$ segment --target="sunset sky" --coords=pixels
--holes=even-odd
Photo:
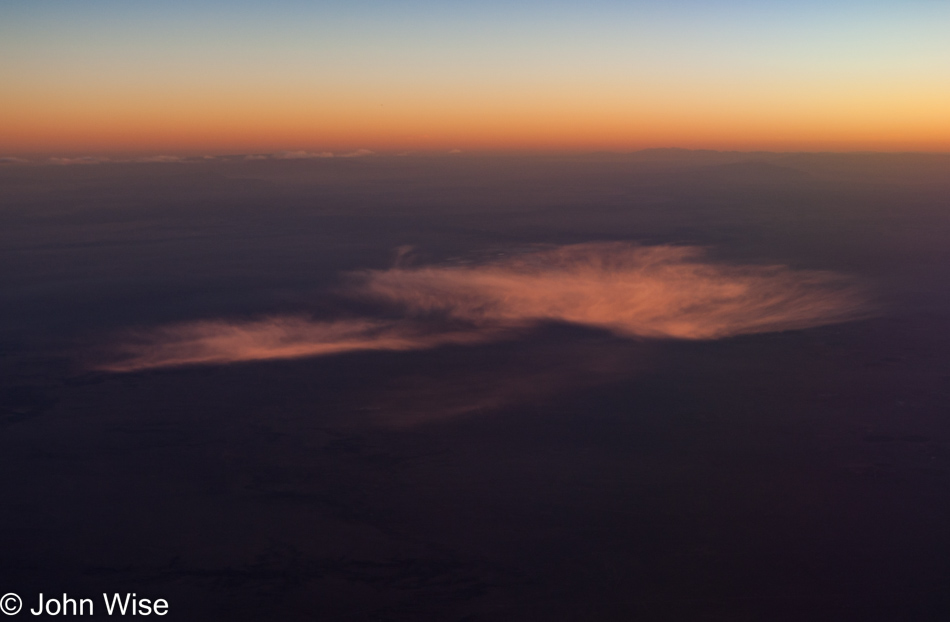
[[[188,154],[249,153],[302,150],[628,150],[656,147],[787,150],[950,151],[950,3],[931,0],[848,2],[718,0],[710,2],[529,1],[447,2],[423,1],[227,2],[207,1],[8,0],[0,4],[0,156],[117,153]]]

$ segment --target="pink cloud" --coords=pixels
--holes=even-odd
[[[674,246],[639,247],[616,243],[574,245],[521,255],[512,259],[474,266],[395,267],[385,271],[368,271],[355,276],[348,294],[374,299],[403,310],[403,319],[386,321],[370,320],[317,321],[301,317],[279,317],[253,321],[202,321],[159,328],[122,340],[102,369],[122,371],[193,364],[217,364],[243,361],[320,356],[360,350],[406,350],[430,348],[445,344],[468,344],[509,338],[542,322],[555,321],[600,328],[625,337],[689,339],[715,339],[737,335],[806,328],[868,316],[867,300],[843,277],[827,272],[794,270],[780,266],[737,266],[705,261],[700,249]]]
[[[366,295],[404,306],[411,314],[438,312],[479,325],[523,326],[542,321],[561,321],[606,329],[619,335],[689,339],[711,339],[743,334],[804,328],[855,318],[865,307],[863,297],[841,277],[828,272],[798,271],[779,266],[734,266],[703,261],[701,249],[671,246],[637,247],[616,243],[571,245],[552,250],[522,255],[509,260],[481,266],[402,268],[367,273],[362,288]]]

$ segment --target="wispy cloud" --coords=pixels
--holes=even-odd
[[[714,339],[737,335],[804,328],[859,318],[869,312],[864,296],[843,277],[828,272],[798,271],[780,266],[737,266],[706,261],[700,249],[670,246],[638,247],[618,243],[572,245],[523,255],[511,259],[475,266],[398,267],[353,275],[347,295],[370,298],[402,310],[402,320],[376,320],[316,321],[300,317],[283,317],[248,322],[206,321],[161,328],[125,340],[113,350],[113,361],[101,368],[118,371],[185,365],[316,356],[361,350],[409,350],[510,338],[543,322],[562,322],[598,328],[626,337],[689,339]]]
[[[118,164],[127,163],[194,163],[225,159],[231,157],[210,155],[199,156],[165,155],[160,154],[131,157],[109,157],[94,155],[54,157],[50,157],[40,163],[55,165],[90,165],[108,163]],[[354,151],[339,153],[328,151],[321,151],[317,152],[301,150],[259,154],[250,154],[243,156],[244,160],[250,161],[261,160],[298,160],[344,158],[356,158],[376,155],[373,151],[366,149],[359,149]],[[29,163],[29,161],[21,158],[13,157],[0,157],[0,164]],[[235,157],[240,160],[240,155]]]
[[[632,349],[619,342],[599,340],[580,340],[575,342],[533,342],[489,353],[474,365],[426,368],[422,374],[409,368],[403,375],[398,373],[370,391],[361,399],[364,413],[379,423],[395,426],[411,425],[492,411],[525,404],[537,404],[578,391],[622,380],[638,372],[645,366],[647,358],[641,350]]]
[[[155,155],[151,156],[145,156],[133,159],[132,162],[145,163],[182,163],[194,161],[199,161],[195,158],[188,158],[183,156],[165,155]],[[207,156],[200,160],[209,159],[209,157]]]
[[[300,358],[366,350],[406,350],[426,348],[449,343],[469,343],[483,339],[484,335],[470,331],[428,333],[408,322],[397,323],[366,320],[346,320],[327,322],[314,321],[304,317],[288,317],[284,316],[244,322],[204,321],[168,326],[148,331],[127,334],[119,345],[111,349],[108,362],[98,365],[100,369],[117,372],[153,368],[201,364],[218,364],[260,360]]]
[[[266,160],[270,159],[281,160],[327,159],[328,158],[354,158],[375,155],[373,151],[366,149],[358,149],[353,151],[341,153],[336,153],[329,151],[312,152],[303,150],[291,151],[282,151],[269,154],[252,154],[245,156],[245,160]]]
[[[701,249],[675,246],[636,247],[616,242],[567,246],[481,266],[401,268],[366,273],[361,288],[365,294],[403,306],[411,314],[440,313],[478,325],[526,326],[541,321],[558,321],[597,327],[628,336],[703,339],[801,328],[851,319],[864,308],[862,296],[844,278],[828,272],[796,271],[780,266],[735,266],[704,261]]]
[[[79,164],[84,165],[94,165],[110,161],[108,158],[96,156],[80,156],[78,157],[52,157],[48,159],[48,164],[61,165],[75,165]]]
[[[341,154],[339,157],[349,158],[362,157],[368,156],[375,155],[375,152],[367,149],[358,149],[353,151]]]
[[[331,158],[335,157],[333,153],[328,151],[319,152],[297,151],[282,151],[270,155],[271,158],[283,160],[304,159],[327,158]]]

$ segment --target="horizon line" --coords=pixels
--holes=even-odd
[[[90,151],[55,151],[36,153],[17,152],[0,155],[0,165],[132,164],[195,163],[225,160],[242,161],[323,160],[382,158],[478,156],[482,157],[607,156],[628,156],[670,153],[764,156],[813,155],[887,156],[950,156],[950,150],[829,149],[823,150],[798,149],[780,150],[758,149],[721,149],[666,146],[627,150],[597,149],[540,149],[498,148],[450,149],[370,150],[365,148],[333,151],[296,149],[265,151],[229,151],[206,153],[195,150],[170,151],[164,150],[120,151],[116,150]]]

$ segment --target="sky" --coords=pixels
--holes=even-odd
[[[110,153],[179,154],[266,153],[283,150],[398,152],[408,150],[631,150],[660,147],[793,151],[807,150],[950,151],[950,3],[937,0],[848,2],[714,0],[630,1],[372,1],[322,2],[270,1],[0,0],[0,156]]]

